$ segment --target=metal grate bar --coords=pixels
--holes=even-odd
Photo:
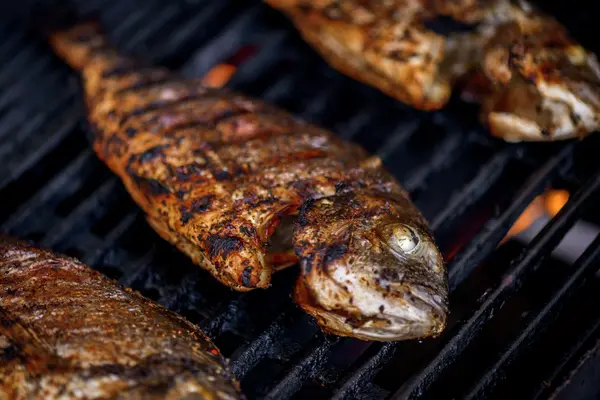
[[[17,147],[29,140],[31,136],[39,132],[44,122],[48,120],[48,115],[63,107],[72,97],[67,95],[60,98],[48,109],[48,113],[47,115],[39,114],[35,116],[19,129],[19,134],[11,136],[11,140],[3,144],[0,148],[0,157],[6,157],[6,155],[14,152]]]
[[[153,246],[145,253],[134,261],[124,266],[122,270],[126,272],[119,280],[120,284],[127,287],[133,287],[138,279],[142,276],[146,275],[148,269],[151,265],[157,254],[157,249]]]
[[[382,345],[377,344],[376,346],[380,346],[376,352],[364,362],[344,380],[340,388],[333,397],[332,400],[339,400],[351,397],[360,397],[359,391],[363,387],[363,383],[372,381],[373,378],[387,362],[389,362],[396,353],[399,347],[397,343],[386,343]]]
[[[117,200],[112,195],[120,183],[116,178],[112,178],[105,182],[72,212],[68,217],[63,220],[61,224],[49,230],[41,242],[47,247],[56,248],[60,242],[68,236],[72,235],[77,225],[81,223],[83,219],[90,216],[98,213],[106,208],[106,203],[111,203]]]
[[[85,179],[81,179],[89,174],[89,170],[93,167],[90,162],[93,156],[92,150],[85,150],[72,162],[62,171],[57,175],[15,212],[11,216],[2,226],[3,230],[10,232],[29,218],[38,210],[45,205],[59,192],[64,196],[74,193]]]
[[[235,316],[244,297],[248,296],[248,293],[243,293],[235,297],[232,294],[218,306],[217,310],[214,317],[203,322],[201,326],[202,330],[210,337],[215,337],[221,334],[223,326],[226,322]]]
[[[126,16],[112,31],[112,35],[117,41],[124,37],[126,33],[134,28],[137,23],[141,22],[144,17],[148,17],[148,9],[142,8],[141,11],[135,10],[134,12],[128,11],[126,12]],[[111,10],[114,14],[118,11],[125,12],[125,10],[119,10],[128,4],[124,2],[119,4]],[[150,22],[153,18],[147,18]]]
[[[0,56],[3,60],[8,56],[14,56],[14,51],[17,49],[24,38],[22,32],[18,31],[14,31],[10,30],[9,32],[3,32],[2,35],[7,40],[3,40],[0,44]]]
[[[467,247],[455,256],[449,267],[449,285],[450,291],[454,291],[473,270],[495,249],[505,233],[527,206],[557,174],[572,154],[574,146],[565,146],[558,156],[552,158],[536,171],[531,176],[517,192],[518,194],[511,202],[510,206],[506,208],[500,216],[488,220],[482,230],[470,243]]]
[[[276,345],[276,340],[282,335],[284,328],[284,321],[287,317],[287,313],[282,313],[270,324],[268,328],[264,331],[246,347],[244,348],[242,352],[231,357],[230,362],[230,366],[234,375],[240,380],[262,360]]]
[[[276,399],[289,398],[301,388],[304,381],[311,376],[316,375],[317,371],[322,368],[331,351],[333,345],[337,344],[341,340],[338,336],[331,339],[326,339],[321,343],[321,338],[317,338],[317,344],[308,349],[306,353],[278,383],[265,397],[267,399]]]
[[[3,65],[2,71],[0,75],[0,86],[4,86],[8,82],[14,79],[21,72],[23,65],[26,65],[35,61],[36,55],[35,53],[36,49],[31,45],[23,45],[19,46],[18,53],[9,57],[9,61]]]
[[[426,163],[415,169],[405,181],[403,186],[408,192],[412,192],[423,187],[424,183],[431,174],[440,170],[448,166],[449,163],[460,156],[461,149],[466,147],[464,143],[465,139],[466,138],[461,135],[452,134],[444,138],[441,144],[437,147],[435,151],[428,159]]]
[[[102,243],[101,247],[95,248],[92,253],[87,253],[86,257],[82,260],[88,265],[95,265],[102,257],[106,252],[115,247],[115,245],[118,241],[132,226],[142,211],[136,209],[130,212],[121,219],[117,225],[111,230],[109,234],[102,238]]]
[[[434,231],[440,230],[443,226],[451,223],[467,209],[479,200],[488,190],[501,176],[506,166],[514,155],[516,149],[509,147],[498,153],[480,169],[475,178],[470,181],[467,186],[462,189],[460,193],[451,196],[448,206],[431,221],[430,226]]]
[[[175,7],[171,6],[161,10],[154,10],[155,12],[151,18],[144,18],[144,23],[142,28],[137,30],[124,42],[123,49],[125,51],[132,49],[147,40],[150,36],[158,34],[163,27],[172,19],[177,15],[177,11]],[[152,12],[146,12],[144,15],[145,17]]]
[[[532,399],[546,399],[551,398],[551,391],[561,387],[564,383],[570,379],[569,373],[572,372],[566,370],[571,363],[579,360],[577,359],[585,349],[590,340],[599,336],[600,332],[600,318],[598,318],[575,342],[565,353],[563,357],[546,379],[547,382],[553,382],[552,386],[541,385],[536,394],[532,396]]]
[[[337,130],[341,138],[348,140],[350,140],[361,131],[371,125],[379,116],[376,109],[369,107],[358,112],[354,117],[349,120],[339,128]]]
[[[279,78],[275,81],[261,94],[261,97],[264,101],[272,103],[278,103],[281,98],[285,98],[286,95],[288,95],[290,90],[293,90],[296,79],[295,74],[286,74]]]
[[[181,49],[189,38],[194,37],[196,41],[203,42],[208,36],[217,34],[219,32],[206,27],[213,21],[218,20],[218,16],[227,8],[228,3],[224,1],[216,2],[212,1],[210,7],[204,7],[187,21],[185,22],[166,39],[164,47],[170,49],[174,54],[179,53]],[[199,30],[200,27],[204,29]]]
[[[327,87],[324,91],[317,95],[314,100],[310,101],[297,115],[302,118],[308,121],[317,121],[324,116],[325,112],[328,110],[330,103],[335,102],[339,94],[337,90],[339,88],[331,83],[331,86]]]
[[[569,270],[574,273],[557,292],[552,295],[547,305],[543,308],[499,358],[497,362],[487,370],[479,382],[468,395],[466,399],[481,398],[489,394],[499,379],[502,379],[505,370],[534,339],[536,335],[540,335],[545,329],[549,323],[560,311],[561,307],[569,296],[573,295],[576,290],[582,285],[584,281],[598,271],[598,261],[600,257],[600,235],[598,235],[592,244],[588,247],[584,253]]]
[[[399,124],[400,126],[396,127],[393,132],[390,133],[390,136],[380,148],[374,153],[383,160],[384,160],[391,156],[395,150],[404,145],[417,131],[420,124],[420,120],[412,119],[408,119]]]
[[[38,77],[50,64],[50,58],[46,57],[36,64],[22,73],[17,80],[12,83],[0,93],[0,110],[2,110],[13,102],[18,99],[24,94],[23,91],[30,85],[32,80]]]
[[[230,53],[226,56],[230,56],[232,51],[238,48],[243,44],[251,40],[248,36],[248,32],[253,31],[249,28],[253,25],[257,15],[260,11],[260,7],[254,6],[228,25],[227,30],[203,46],[199,52],[195,53],[191,60],[187,63],[183,70],[186,75],[193,71],[193,75],[200,76],[206,74],[216,63],[224,61],[222,56],[224,48],[230,49]]]
[[[73,132],[73,128],[77,124],[78,120],[75,116],[71,118],[65,118],[65,124],[53,131],[54,133],[44,140],[44,142],[32,152],[18,159],[17,162],[11,163],[11,161],[6,169],[9,173],[2,174],[0,177],[0,189],[5,188],[8,183],[17,179],[26,171],[35,166],[38,162],[58,145],[68,134]],[[66,115],[72,114],[71,110],[67,110]]]
[[[591,197],[600,187],[600,173],[598,173],[572,197],[556,216],[534,239],[527,248],[525,255],[511,268],[497,288],[491,293],[473,315],[448,342],[431,363],[414,379],[403,386],[395,395],[399,398],[404,398],[423,393],[457,358],[461,354],[480,332],[486,321],[493,317],[494,313],[508,297],[520,288],[523,281],[535,272],[538,268],[540,259],[551,249],[557,245],[583,211],[584,207]]]
[[[282,54],[282,49],[286,48],[286,43],[290,42],[291,34],[287,31],[283,32],[274,32],[265,42],[261,42],[261,46],[257,52],[248,60],[240,65],[231,79],[227,82],[227,87],[231,87],[236,88],[242,86],[248,82],[254,80],[261,71],[268,70],[274,64],[280,61]]]

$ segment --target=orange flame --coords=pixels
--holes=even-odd
[[[215,66],[204,75],[202,79],[202,83],[206,86],[214,88],[219,88],[225,85],[229,81],[236,71],[238,69],[234,66],[226,63],[222,63]]]
[[[569,198],[569,192],[565,190],[557,190],[553,189],[536,197],[527,207],[515,222],[506,235],[500,243],[502,244],[526,229],[539,218],[545,215],[552,217],[554,217],[567,202]]]
[[[552,190],[546,194],[545,199],[545,209],[547,214],[553,217],[557,215],[560,210],[562,209],[569,199],[569,192],[565,190]]]

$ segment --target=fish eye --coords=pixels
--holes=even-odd
[[[404,253],[410,253],[416,250],[420,243],[420,239],[418,233],[412,228],[408,226],[404,225],[398,225],[393,228],[392,242],[393,240],[393,246]]]

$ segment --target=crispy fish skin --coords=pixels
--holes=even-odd
[[[13,241],[0,238],[0,399],[57,399],[78,398],[101,399],[240,399],[239,386],[227,370],[225,361],[207,336],[196,326],[176,314],[105,277],[75,259]]]
[[[562,25],[525,1],[499,0],[462,0],[456,1],[434,0],[264,0],[270,5],[287,14],[303,37],[336,69],[416,108],[427,110],[442,108],[448,100],[453,86],[469,81],[463,96],[482,102],[481,119],[493,135],[510,142],[561,140],[584,136],[600,128],[600,65],[596,57],[573,40]],[[471,32],[453,32],[441,35],[428,28],[428,23],[442,17],[448,17],[458,22],[471,25]]]
[[[268,287],[273,270],[293,263],[299,257],[304,265],[317,259],[316,253],[338,245],[336,236],[321,235],[318,243],[305,242],[301,234],[292,241],[290,225],[278,227],[280,221],[296,215],[301,221],[313,199],[326,198],[344,208],[352,208],[355,221],[371,228],[360,232],[370,240],[382,240],[373,235],[377,227],[375,214],[385,212],[389,220],[408,229],[391,231],[385,242],[405,242],[409,231],[420,244],[437,255],[426,262],[377,246],[377,255],[361,254],[360,263],[352,265],[349,273],[366,275],[380,271],[369,264],[385,261],[390,270],[401,270],[409,264],[416,269],[432,269],[439,272],[431,275],[440,301],[407,304],[401,289],[392,292],[382,288],[373,291],[369,302],[378,302],[376,307],[352,304],[355,297],[362,295],[363,286],[329,288],[320,285],[327,275],[312,273],[302,277],[302,285],[315,292],[326,291],[311,301],[309,313],[341,316],[354,315],[388,321],[388,328],[376,327],[371,338],[378,340],[396,340],[440,332],[445,325],[447,289],[445,268],[425,223],[412,227],[411,222],[422,218],[402,188],[382,167],[379,158],[370,156],[359,146],[341,140],[328,131],[298,120],[283,111],[259,101],[224,90],[204,88],[198,80],[184,80],[158,69],[134,66],[131,60],[117,56],[108,46],[97,25],[84,24],[53,36],[51,42],[57,53],[83,74],[90,123],[95,131],[94,150],[123,181],[133,198],[145,211],[148,221],[157,232],[223,283],[239,291]],[[317,319],[325,331],[369,338],[369,324],[356,331],[356,318],[344,322],[335,318],[335,327],[330,327],[331,318]],[[410,327],[412,315],[406,309],[419,313],[424,325],[428,315],[431,329],[415,331]],[[410,288],[412,275],[400,273],[390,280],[401,279],[405,288]],[[344,295],[347,302],[332,307],[327,298]],[[306,296],[295,295],[296,301],[305,308]],[[382,202],[381,211],[368,205],[375,201]],[[357,194],[354,200],[349,200],[346,190]],[[328,267],[316,264],[312,271]],[[379,308],[386,301],[385,315]],[[345,256],[352,258],[353,246]],[[334,223],[336,218],[329,218],[327,223]],[[407,325],[404,330],[396,324]]]

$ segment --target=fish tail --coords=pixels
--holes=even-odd
[[[104,33],[99,23],[95,21],[88,21],[79,23],[68,28],[54,31],[49,34],[49,42],[55,53],[67,63],[72,68],[79,71],[83,70],[89,63],[92,58],[102,57],[110,46],[109,40]]]

